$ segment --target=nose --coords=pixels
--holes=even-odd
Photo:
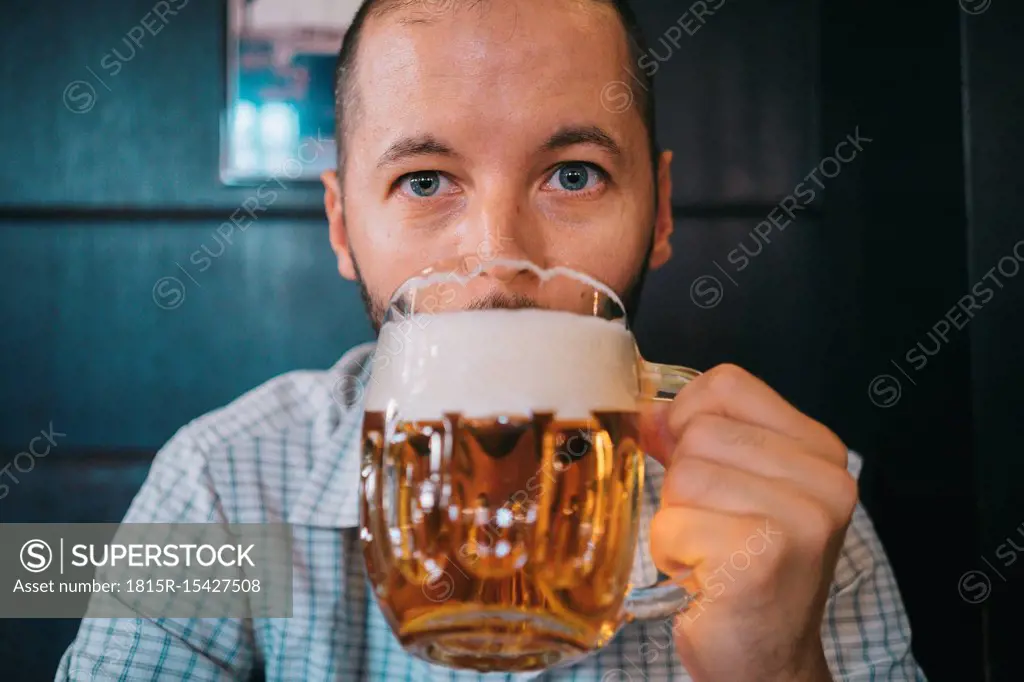
[[[528,260],[543,266],[543,247],[535,224],[536,218],[528,208],[528,197],[525,192],[516,191],[507,178],[499,178],[494,182],[487,182],[471,199],[470,209],[465,212],[461,232],[460,255],[468,261],[477,260],[482,267],[496,260]]]

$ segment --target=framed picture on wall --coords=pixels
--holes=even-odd
[[[222,120],[220,177],[225,184],[246,184],[262,182],[272,178],[287,181],[316,180],[321,172],[335,165],[333,86],[336,57],[345,32],[360,4],[359,0],[228,0],[227,72],[227,100]]]

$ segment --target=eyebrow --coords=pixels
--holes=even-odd
[[[588,144],[597,146],[618,157],[622,155],[622,150],[610,135],[597,126],[572,126],[559,129],[542,146],[543,151],[555,151],[579,144]]]
[[[377,167],[379,168],[396,163],[403,160],[420,156],[435,155],[457,157],[458,155],[453,148],[430,134],[404,137],[391,144],[378,160]]]
[[[377,167],[382,168],[406,159],[430,155],[459,157],[452,147],[430,134],[403,137],[391,144],[378,160]],[[540,148],[544,151],[555,151],[581,144],[588,144],[600,147],[616,157],[623,155],[621,148],[608,133],[596,126],[568,126],[560,129],[550,136]]]

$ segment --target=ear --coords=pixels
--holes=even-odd
[[[655,221],[653,242],[649,265],[650,269],[656,269],[668,262],[672,255],[672,246],[670,240],[674,227],[672,211],[672,192],[671,163],[673,155],[672,151],[663,151],[659,158],[656,182],[658,183],[658,201],[655,210]]]
[[[324,204],[329,226],[329,237],[332,248],[337,256],[339,272],[343,278],[350,280],[356,280],[356,274],[347,233],[345,228],[343,207],[339,181],[336,171],[324,171],[321,176],[325,191],[324,198]]]

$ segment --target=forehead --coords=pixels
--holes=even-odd
[[[361,37],[354,77],[358,104],[348,132],[365,140],[397,131],[435,132],[436,126],[471,125],[475,134],[503,136],[524,128],[586,121],[610,130],[643,124],[634,108],[625,114],[609,112],[602,104],[602,92],[612,81],[630,82],[626,34],[613,7],[593,0],[493,0],[482,2],[423,2],[369,19]],[[445,11],[429,11],[430,7],[446,7]]]

